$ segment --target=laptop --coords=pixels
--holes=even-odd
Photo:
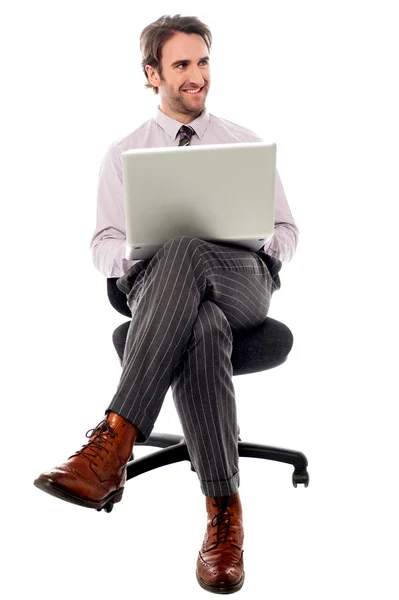
[[[179,235],[186,235],[222,245],[227,245],[256,252],[270,239],[274,231],[274,208],[276,161],[276,143],[250,142],[246,143],[236,143],[132,149],[122,152],[122,159],[126,236],[126,260],[149,260],[170,239]]]

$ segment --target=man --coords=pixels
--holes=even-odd
[[[240,590],[244,582],[242,509],[239,495],[238,434],[231,361],[232,333],[262,324],[266,317],[272,293],[280,287],[278,272],[282,263],[291,259],[296,249],[298,231],[287,203],[280,179],[276,172],[276,224],[273,238],[257,253],[183,236],[172,238],[148,261],[125,261],[125,231],[121,153],[130,148],[259,141],[259,137],[247,129],[208,113],[204,104],[210,88],[210,61],[211,33],[196,17],[162,17],[141,33],[142,66],[150,87],[161,97],[155,117],[110,147],[102,163],[98,191],[97,227],[90,243],[95,267],[107,277],[118,277],[117,285],[126,295],[132,314],[118,388],[99,425],[85,434],[90,441],[61,465],[40,475],[34,484],[42,490],[67,501],[95,509],[121,500],[126,479],[126,469],[135,441],[145,441],[152,431],[167,391],[171,387],[192,463],[198,476],[202,492],[206,496],[207,530],[197,560],[197,581],[203,588],[215,593],[228,593]]]

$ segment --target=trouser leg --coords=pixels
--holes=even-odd
[[[238,429],[231,357],[233,345],[233,337],[230,325],[223,311],[212,301],[205,299],[200,306],[185,355],[181,359],[175,372],[171,385],[174,402],[181,422],[190,458],[199,479],[202,492],[207,496],[216,496],[233,495],[239,487]]]
[[[178,236],[167,242],[135,279],[129,288],[129,273],[118,281],[118,287],[127,293],[132,318],[127,337],[121,377],[116,393],[106,412],[114,411],[132,422],[140,431],[137,441],[145,441],[150,435],[168,389],[179,366],[180,361],[188,348],[192,351],[193,329],[200,314],[207,315],[213,310],[203,299],[208,299],[215,304],[223,312],[232,332],[257,326],[266,318],[271,295],[276,286],[267,267],[257,254],[226,246],[213,244],[187,236]],[[237,460],[233,455],[228,472],[214,470],[212,474],[204,474],[204,481],[209,477],[214,477],[221,482],[230,474],[234,481]],[[237,422],[232,410],[225,436],[231,443],[233,436],[237,441]],[[201,442],[195,438],[190,448],[194,463],[201,474],[201,457],[194,457],[194,450]],[[231,384],[226,406],[234,406],[234,392]],[[220,340],[220,345],[229,347],[227,328],[225,323],[225,334]],[[201,311],[201,304],[207,304]],[[200,317],[199,325],[205,317]],[[220,462],[225,465],[226,459]]]

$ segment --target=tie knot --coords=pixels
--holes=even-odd
[[[180,138],[179,145],[180,146],[185,146],[190,144],[191,138],[194,133],[195,133],[193,128],[191,126],[187,125],[182,125],[182,126],[179,131]]]

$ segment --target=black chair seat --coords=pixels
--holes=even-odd
[[[265,321],[258,327],[248,331],[233,335],[233,350],[231,358],[233,369],[233,376],[249,374],[272,368],[283,363],[291,350],[293,343],[293,336],[289,328],[282,323],[274,319],[267,317]],[[128,331],[130,324],[129,320],[116,328],[113,334],[113,342],[121,363],[122,364],[123,355]]]

